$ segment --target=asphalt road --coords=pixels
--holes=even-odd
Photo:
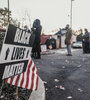
[[[68,57],[67,55],[66,57],[66,51],[65,49],[61,49],[59,50],[53,50],[48,54],[44,54],[42,55],[40,60],[36,59],[34,59],[36,65],[38,70],[38,73],[40,77],[44,82],[46,91],[46,99],[44,100],[90,100],[90,54],[84,54],[82,53],[82,49],[73,49],[72,52],[73,56]]]

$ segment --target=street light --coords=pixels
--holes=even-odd
[[[71,0],[71,6],[70,17],[70,25],[72,29],[72,2],[75,0]]]

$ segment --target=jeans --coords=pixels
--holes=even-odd
[[[71,44],[67,45],[67,50],[68,54],[71,54]]]

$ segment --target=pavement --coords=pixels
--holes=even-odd
[[[46,54],[47,55],[43,54],[41,57],[41,60],[34,60],[38,70],[38,73],[40,77],[44,82],[45,88],[45,100],[77,100],[90,100],[90,78],[89,80],[90,74],[90,54],[83,54],[83,50],[81,49],[72,49],[72,52],[73,56],[68,57],[67,55],[66,57],[67,51],[66,49],[59,49],[57,50],[51,50],[50,53]]]
[[[73,56],[68,57],[66,56],[67,52],[67,50],[65,49],[59,49],[57,50],[51,50],[48,52],[42,54],[41,59],[34,59],[34,61],[36,65],[38,71],[38,75],[39,75],[41,79],[39,79],[39,86],[37,91],[33,91],[29,99],[30,100],[90,100],[90,66],[90,54],[83,54],[82,49],[72,49],[72,52]]]
[[[44,84],[40,77],[39,77],[38,90],[37,91],[33,91],[30,96],[29,100],[45,100],[45,89]]]

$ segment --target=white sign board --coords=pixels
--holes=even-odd
[[[4,79],[9,77],[14,76],[21,73],[25,71],[28,64],[28,60],[29,62],[32,46],[31,47],[32,42],[31,44],[29,43],[34,41],[30,41],[31,35],[31,34],[26,31],[16,27],[10,24],[5,35],[6,35],[4,40],[0,56],[0,76],[1,76],[0,78]],[[33,40],[32,38],[31,40]]]

